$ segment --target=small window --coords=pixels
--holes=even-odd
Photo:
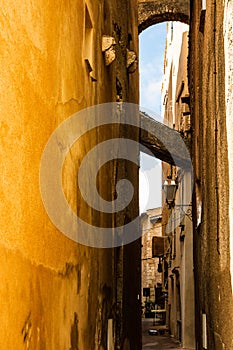
[[[202,0],[202,10],[206,10],[206,0]]]
[[[202,313],[202,343],[203,349],[207,349],[207,323],[206,314],[204,313]]]
[[[93,70],[93,26],[89,10],[88,9],[87,4],[85,7],[85,36],[84,57],[89,73]]]
[[[206,10],[206,0],[202,0],[201,7],[200,19],[199,30],[200,32],[204,33],[205,16]]]

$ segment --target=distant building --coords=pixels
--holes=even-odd
[[[159,257],[153,256],[153,238],[162,238],[162,228],[161,223],[162,219],[161,208],[156,208],[154,209],[150,209],[141,215],[142,242],[142,249],[141,253],[142,265],[142,278],[141,282],[142,286],[142,302],[144,306],[146,302],[152,302],[153,306],[159,302],[158,297],[158,290],[162,288],[162,267],[161,262]]]

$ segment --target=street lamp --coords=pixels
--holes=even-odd
[[[173,179],[167,178],[164,182],[163,186],[162,187],[164,191],[166,202],[168,205],[170,210],[172,207],[175,212],[179,212],[182,217],[184,217],[185,214],[192,222],[192,204],[175,204],[176,190],[177,192],[178,187],[178,183]]]
[[[178,186],[175,180],[170,179],[166,179],[162,187],[164,191],[166,201],[169,207],[170,208],[174,206],[174,204],[176,193]]]

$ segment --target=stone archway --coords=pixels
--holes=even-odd
[[[147,115],[140,111],[140,144],[145,147],[141,147],[141,152],[146,153],[152,155],[161,160],[170,164],[179,166],[184,169],[191,169],[190,148],[190,142],[182,137],[179,132],[151,118]]]
[[[157,0],[138,0],[138,23],[139,33],[150,26],[154,24],[166,21],[178,21],[183,22],[189,24],[190,14],[190,0],[169,0],[165,1]]]

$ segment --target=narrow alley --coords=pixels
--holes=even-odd
[[[233,48],[233,0],[58,0],[40,1],[2,0],[0,14],[0,64],[1,68],[0,91],[0,254],[1,258],[0,313],[0,350],[233,350]],[[143,210],[140,204],[140,187],[145,197],[156,199],[156,204],[148,201]],[[164,28],[156,37],[144,34],[160,24]],[[145,176],[145,185],[140,185],[140,172]],[[155,58],[162,47],[160,64]],[[141,58],[141,52],[149,59],[146,64]],[[140,154],[145,156],[144,169]],[[145,50],[144,39],[151,51]]]
[[[150,318],[143,318],[142,321],[142,350],[176,350],[181,349],[180,343],[178,341],[171,337],[168,331],[165,326],[161,326],[160,327],[159,322],[154,322],[154,319]]]

